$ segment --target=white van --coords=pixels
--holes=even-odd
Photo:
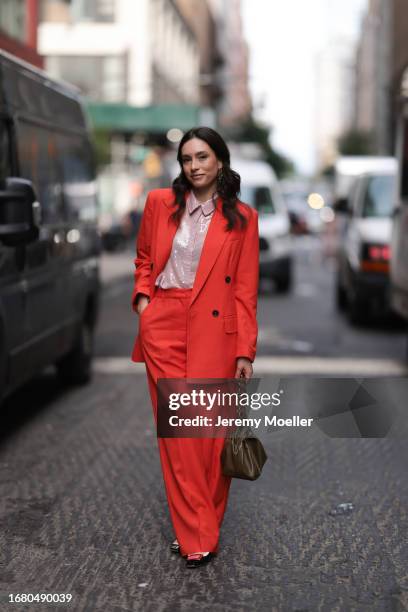
[[[370,311],[385,312],[390,311],[389,291],[390,287],[389,271],[391,252],[392,211],[395,194],[397,171],[397,160],[392,158],[386,160],[382,168],[378,166],[376,170],[361,174],[355,181],[347,202],[347,217],[345,222],[343,238],[340,244],[338,254],[337,297],[337,303],[340,308],[347,308],[350,320],[356,323],[364,321]]]
[[[292,281],[292,242],[289,216],[279,189],[278,180],[271,166],[263,161],[243,159],[231,156],[231,168],[241,176],[241,189],[240,200],[257,209],[259,216],[260,258],[260,277],[266,277],[272,279],[278,292],[286,292],[290,289]]]
[[[393,174],[396,169],[396,159],[391,156],[339,156],[335,163],[335,198],[337,202],[336,208],[338,208],[338,201],[344,198],[348,198],[356,178],[367,172],[378,172],[383,173],[388,171]]]

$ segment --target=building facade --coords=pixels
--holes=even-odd
[[[220,50],[224,59],[223,65],[220,71],[220,78],[223,85],[223,96],[220,111],[219,122],[221,127],[232,128],[238,126],[248,118],[252,111],[252,102],[249,90],[249,50],[243,32],[240,0],[219,0],[213,4],[219,15],[218,22]]]
[[[356,111],[356,126],[369,130],[373,133],[378,154],[395,154],[397,118],[401,93],[408,95],[408,6],[405,0],[370,0],[367,14],[362,27],[357,64]]]
[[[390,83],[394,112],[399,95],[403,89],[404,95],[408,96],[408,9],[407,3],[403,0],[390,0],[392,5],[392,38],[393,42],[391,60],[391,72]]]
[[[218,46],[218,36],[216,15],[207,0],[177,0],[177,5],[182,14],[191,27],[197,41],[199,52],[199,80],[200,104],[205,107],[209,107],[215,110],[219,107],[223,93],[220,77],[220,70],[224,61]]]
[[[0,5],[0,48],[30,63],[39,68],[43,68],[43,60],[37,49],[37,32],[39,17],[39,0],[1,0]]]
[[[338,153],[337,142],[339,137],[352,127],[354,106],[353,102],[354,82],[354,43],[350,40],[343,37],[332,40],[318,55],[316,65],[316,97],[315,120],[315,133],[317,164],[321,168],[331,165],[334,161]]]
[[[376,83],[375,64],[374,60],[375,56],[375,20],[370,12],[367,12],[363,19],[360,39],[358,43],[356,57],[356,77],[355,100],[355,113],[354,124],[356,129],[368,132],[374,130],[375,120],[375,91]]]
[[[384,155],[391,153],[393,144],[392,143],[392,71],[394,39],[393,34],[393,2],[388,0],[370,0],[367,12],[362,23],[361,34],[356,57],[355,119],[355,127],[359,130],[371,133],[376,153]]]
[[[199,52],[197,40],[189,24],[179,9],[175,0],[72,0],[43,0],[39,33],[39,48],[44,57],[47,70],[54,76],[62,78],[76,85],[91,99],[103,102],[123,102],[137,106],[166,103],[199,103]]]

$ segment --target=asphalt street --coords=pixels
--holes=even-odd
[[[196,570],[186,570],[184,561],[167,550],[173,535],[163,486],[153,420],[143,365],[131,363],[129,359],[138,319],[130,308],[131,281],[125,252],[120,258],[126,272],[110,273],[104,291],[96,345],[95,373],[92,383],[86,387],[60,388],[52,367],[7,400],[1,414],[0,453],[0,610],[140,611],[298,611],[408,611],[408,539],[407,428],[401,402],[398,424],[386,438],[331,438],[316,426],[297,432],[282,428],[262,437],[269,457],[260,480],[253,482],[234,480],[222,530],[220,553],[211,564]],[[407,389],[406,328],[394,321],[374,321],[361,328],[351,327],[344,315],[337,313],[334,304],[334,260],[325,256],[316,238],[297,240],[295,285],[289,295],[277,295],[266,282],[262,284],[259,302],[259,353],[254,369],[265,385],[278,375],[375,376],[393,384],[400,399]],[[10,603],[10,596],[22,593],[72,594],[70,604]]]

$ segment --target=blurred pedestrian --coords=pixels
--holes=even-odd
[[[177,156],[181,171],[170,188],[153,190],[148,194],[137,241],[135,281],[132,297],[132,307],[139,315],[139,331],[132,351],[132,360],[145,362],[154,415],[157,424],[157,382],[159,378],[252,378],[257,339],[257,323],[256,319],[259,269],[258,213],[239,200],[240,176],[230,168],[230,154],[226,143],[216,131],[205,126],[189,130],[180,141]],[[222,474],[221,455],[225,438],[158,438],[158,444],[168,503],[176,539],[171,545],[171,550],[187,558],[187,567],[196,567],[209,561],[218,552],[220,528],[226,508],[231,479]]]

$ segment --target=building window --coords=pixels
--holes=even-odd
[[[40,3],[40,22],[45,22],[68,23],[70,20],[70,12],[71,0],[42,0]]]
[[[59,152],[59,157],[62,167],[64,200],[69,218],[73,220],[90,221],[95,221],[97,216],[97,207],[96,188],[94,172],[93,154],[88,141],[83,136],[66,134],[57,136]]]
[[[25,31],[25,0],[0,0],[0,29],[12,38],[18,39],[23,42],[26,40]]]
[[[60,78],[78,87],[83,94],[94,100],[109,102],[120,102],[126,100],[126,60],[124,55],[117,56],[52,56],[48,57],[46,66],[51,75],[57,78]]]
[[[72,14],[75,21],[107,22],[113,22],[115,17],[115,4],[116,0],[72,0]]]

